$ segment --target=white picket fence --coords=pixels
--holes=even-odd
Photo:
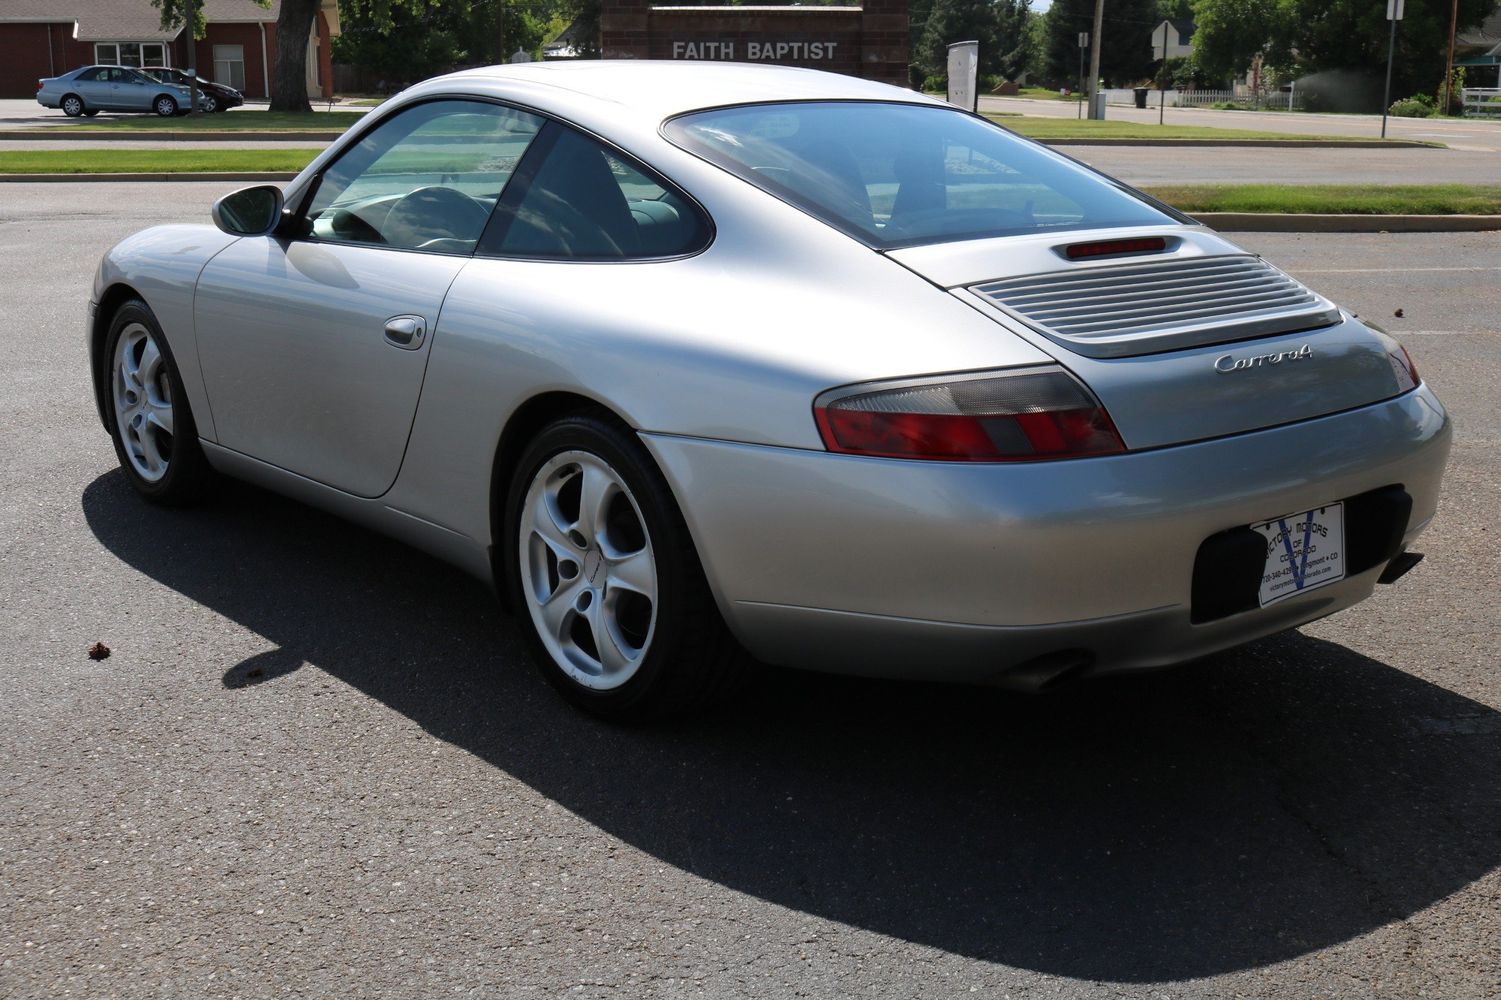
[[[1463,114],[1467,117],[1501,117],[1501,88],[1465,88],[1460,91],[1464,107]]]
[[[1257,95],[1248,91],[1238,93],[1230,90],[1181,90],[1177,95],[1179,107],[1211,107],[1215,104],[1227,102],[1258,110],[1294,110],[1300,105],[1296,91],[1270,91]]]

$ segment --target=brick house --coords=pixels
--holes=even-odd
[[[201,0],[206,22],[205,37],[193,42],[184,28],[161,30],[159,11],[147,0],[5,0],[0,5],[0,98],[32,98],[38,80],[94,63],[140,66],[197,67],[200,76],[240,89],[248,99],[267,100],[277,47],[276,28],[280,0],[265,9],[251,0]],[[315,99],[332,98],[331,38],[340,31],[336,0],[323,0],[308,41],[308,96]]]

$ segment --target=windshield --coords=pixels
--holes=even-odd
[[[673,142],[881,249],[1042,231],[1169,224],[1184,221],[1084,167],[973,116],[945,107],[865,102],[823,102],[741,106],[691,114],[668,121],[664,132]]]

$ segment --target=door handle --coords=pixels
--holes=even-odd
[[[400,315],[387,319],[384,329],[385,339],[398,348],[412,350],[419,349],[425,339],[426,325],[424,317],[413,315]]]

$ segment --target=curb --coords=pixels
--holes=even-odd
[[[1202,147],[1206,148],[1227,147],[1302,148],[1337,149],[1447,149],[1443,144],[1411,140],[1378,140],[1354,139],[1345,141],[1280,139],[1275,140],[1194,138],[1131,139],[1098,138],[1042,139],[1035,140],[1047,146],[1119,146]]]
[[[329,142],[343,135],[344,131],[245,131],[89,130],[64,126],[48,126],[29,129],[0,130],[0,141],[56,140],[61,141],[226,141],[260,142],[265,141],[294,141]],[[1285,139],[1146,138],[1077,137],[1034,140],[1048,146],[1094,146],[1227,147],[1391,149],[1395,148],[1442,149],[1444,144],[1402,139],[1384,140],[1353,139],[1346,141]]]
[[[1501,215],[1404,215],[1228,213],[1189,213],[1197,221],[1216,230],[1252,232],[1329,233],[1378,233],[1473,232],[1501,230]]]
[[[279,142],[294,141],[329,142],[343,135],[343,130],[327,131],[248,131],[108,130],[94,130],[76,129],[65,126],[49,126],[27,129],[0,130],[0,141],[146,141],[237,141],[250,142],[273,141]]]
[[[1237,213],[1204,212],[1190,215],[1196,222],[1217,230],[1249,232],[1330,233],[1400,233],[1501,231],[1501,215],[1391,215],[1345,214]],[[0,183],[25,183],[158,182],[191,181],[229,182],[237,181],[286,182],[297,176],[295,172],[221,172],[185,173],[143,172],[114,174],[0,174]]]
[[[16,183],[35,182],[42,183],[65,182],[157,182],[190,181],[289,181],[297,176],[296,172],[137,172],[133,173],[0,173],[0,183]]]

